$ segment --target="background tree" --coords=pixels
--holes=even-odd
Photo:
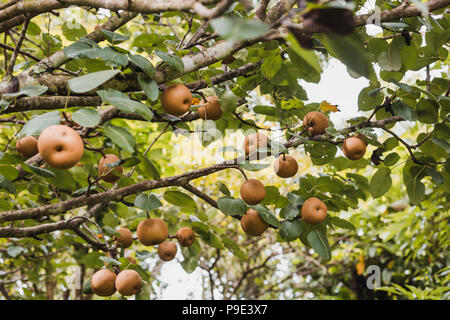
[[[0,109],[0,194],[0,291],[5,299],[93,299],[90,280],[95,271],[106,267],[116,272],[136,270],[143,282],[136,299],[156,298],[164,286],[158,281],[164,262],[158,256],[157,246],[144,245],[134,237],[139,224],[148,218],[161,218],[168,227],[168,240],[178,242],[177,231],[182,227],[193,228],[196,238],[191,246],[177,246],[179,263],[188,274],[201,267],[204,277],[204,299],[352,298],[448,298],[448,273],[449,107],[448,58],[448,0],[375,2],[376,9],[366,13],[367,2],[207,0],[189,1],[99,1],[95,0],[25,1],[8,0],[0,4],[0,27],[3,55]],[[337,58],[354,78],[365,77],[370,84],[359,93],[358,106],[365,116],[350,118],[343,129],[336,129],[329,115],[344,107],[325,101],[309,102],[303,82],[319,83],[325,63]],[[268,228],[261,236],[251,237],[242,231],[239,220],[253,208]],[[182,146],[191,146],[198,157],[200,151],[223,148],[222,160],[216,163],[206,156],[200,164],[176,156]],[[302,220],[303,202],[314,197],[328,209],[324,221]],[[285,159],[289,154],[299,162],[297,174],[277,178],[272,165],[276,158]],[[241,199],[241,184],[253,178],[264,184],[263,200]],[[368,265],[380,266],[383,289],[375,291],[367,288]],[[119,227],[131,229],[135,240],[132,246],[124,249]],[[244,134],[260,132],[251,152],[244,152]],[[176,83],[187,86],[167,102],[162,94]],[[64,131],[78,138],[62,144],[52,144]],[[74,163],[55,161],[51,156],[68,151]],[[383,32],[375,36],[368,34],[366,24],[378,24]],[[260,139],[269,142],[271,154],[253,156],[267,149]]]

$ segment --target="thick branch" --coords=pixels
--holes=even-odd
[[[1,114],[8,114],[22,111],[41,110],[53,110],[66,107],[99,106],[102,102],[100,97],[96,96],[41,96],[39,97],[24,97],[16,100],[14,104],[0,113]],[[247,64],[243,66],[210,78],[210,84],[218,84],[246,74],[256,69],[264,62],[262,61]],[[130,74],[125,78],[120,77],[106,83],[102,88],[111,87],[115,87],[123,92],[136,90],[140,92],[137,81],[137,74]],[[43,85],[53,83],[58,83],[58,86],[52,86],[53,90],[58,90],[57,94],[64,94],[67,90],[66,88],[69,77],[63,76],[55,76],[49,75],[41,79],[44,81],[39,84]],[[186,84],[189,89],[196,90],[208,87],[208,84],[204,79]],[[146,120],[136,114],[128,114],[116,112],[116,117],[120,117],[137,120]],[[167,122],[167,119],[160,117],[156,117],[151,122]]]
[[[185,173],[180,175],[154,180],[146,180],[133,185],[117,189],[112,189],[102,193],[93,194],[89,196],[85,195],[58,203],[42,206],[37,208],[33,208],[21,210],[13,210],[0,213],[0,222],[7,221],[25,219],[33,219],[41,217],[61,214],[69,210],[87,205],[94,205],[103,202],[107,202],[120,199],[127,196],[144,192],[149,190],[171,186],[175,186],[184,184],[188,181],[195,179],[229,168],[238,167],[233,161],[214,165],[209,167]]]
[[[0,11],[0,23],[4,23],[24,16],[33,17],[40,14],[71,6],[83,6],[106,9],[117,12],[122,10],[137,13],[157,13],[167,11],[188,11],[192,9],[201,16],[208,18],[213,17],[220,13],[229,6],[230,0],[223,0],[224,4],[219,4],[217,8],[211,9],[206,8],[203,4],[208,4],[215,3],[215,0],[171,0],[159,1],[137,0],[111,0],[107,1],[101,0],[37,0],[33,1],[21,1]],[[1,28],[0,32],[5,32]]]
[[[230,161],[226,161],[206,168],[195,170],[180,175],[154,180],[146,180],[139,183],[118,189],[112,189],[105,192],[89,195],[85,195],[61,202],[34,208],[19,210],[13,210],[0,213],[0,222],[7,221],[25,219],[31,219],[64,213],[69,210],[87,205],[94,205],[99,203],[112,201],[122,199],[127,196],[144,192],[149,190],[174,186],[186,186],[189,181],[229,168],[239,168],[239,164],[245,159],[243,157],[239,157]],[[363,127],[382,127],[387,124],[404,120],[397,116],[368,123],[363,121]],[[287,148],[296,147],[304,143],[304,139],[296,138],[283,145]],[[331,138],[326,135],[319,135],[308,138],[312,141],[327,141]],[[358,125],[340,130],[341,133],[353,131],[361,127]]]
[[[407,6],[403,4],[391,10],[387,10],[380,12],[380,22],[384,22],[396,20],[402,18],[419,16],[423,14],[420,9],[416,6]],[[427,6],[429,12],[435,11],[446,7],[450,4],[450,0],[432,0],[422,4]],[[374,13],[370,13],[368,14],[360,15],[355,17],[355,26],[361,26],[367,24],[369,20],[369,22],[376,22],[374,21],[370,21],[370,17],[374,17]]]

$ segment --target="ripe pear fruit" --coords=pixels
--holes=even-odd
[[[160,258],[164,261],[169,261],[173,260],[175,256],[177,251],[177,247],[175,243],[173,242],[165,241],[158,246],[158,254]]]
[[[282,178],[287,178],[295,176],[298,170],[298,164],[296,160],[296,159],[291,156],[287,155],[281,155],[275,160],[274,165],[274,170],[277,175]]]
[[[116,155],[112,154],[107,154],[99,160],[98,171],[99,176],[103,175],[104,173],[108,172],[102,179],[107,182],[113,183],[114,182],[121,178],[113,173],[116,172],[122,174],[123,172],[123,168],[122,166],[110,167],[104,165],[116,162],[120,160]]]
[[[206,101],[202,101],[203,104],[206,104],[206,106],[199,107],[197,111],[200,117],[204,120],[218,120],[222,116],[223,112],[220,106],[220,102],[217,96],[208,96],[207,98],[206,96]]]
[[[310,131],[312,135],[316,135],[325,133],[325,130],[329,125],[328,119],[326,117],[323,113],[317,111],[313,111],[306,114],[303,120],[303,124],[304,126],[308,126],[309,125],[308,131]]]
[[[301,216],[304,221],[310,224],[315,225],[320,223],[325,220],[327,213],[327,207],[324,202],[319,199],[314,197],[308,199],[303,203],[301,211]]]
[[[91,279],[91,288],[94,293],[99,296],[110,296],[114,294],[116,290],[115,284],[117,276],[114,272],[108,269],[102,269],[96,272],[95,272]]]
[[[118,244],[124,248],[127,248],[131,246],[133,242],[133,239],[132,234],[130,230],[126,228],[120,228],[116,231],[120,234],[113,237],[117,240]]]
[[[240,194],[243,201],[250,205],[255,205],[259,203],[264,199],[266,195],[266,191],[263,184],[258,180],[254,179],[249,179],[243,183],[240,189]]]
[[[124,270],[120,272],[117,276],[115,283],[117,290],[121,295],[126,296],[130,296],[136,294],[140,289],[142,285],[142,281],[141,277],[137,271],[131,269],[127,269],[129,270]]]
[[[269,139],[268,138],[265,134],[259,133],[254,133],[245,137],[243,147],[244,150],[246,155],[250,154],[261,148],[268,148],[268,143]]]
[[[39,153],[46,162],[46,163],[55,168],[60,169],[68,169],[76,165],[83,156],[84,148],[83,140],[77,132],[68,126],[60,125],[53,125],[46,128],[41,134],[38,140],[38,149]]]
[[[168,235],[168,228],[166,224],[162,219],[158,218],[150,218],[140,222],[137,228],[137,236],[139,241],[143,244],[147,246],[152,246],[161,243],[165,241]]]
[[[251,236],[260,236],[263,232],[267,230],[268,226],[266,222],[260,217],[259,212],[251,208],[247,210],[247,211],[244,215],[241,220],[241,226],[245,233]]]
[[[347,137],[344,141],[342,148],[344,154],[348,159],[353,160],[357,160],[363,157],[366,151],[366,145],[367,145],[365,141],[356,136],[348,138]]]
[[[16,145],[16,149],[20,156],[27,159],[32,157],[38,153],[38,143],[37,139],[33,136],[27,136],[17,140]]]
[[[167,87],[166,88],[161,98],[161,104],[166,113],[174,116],[178,116],[182,115],[188,111],[192,104],[192,95],[189,89],[185,85],[181,84],[174,84]]]
[[[193,229],[192,229],[188,227],[182,227],[177,231],[176,236],[177,240],[178,240],[180,245],[186,247],[188,247],[192,245],[195,240],[195,235]]]

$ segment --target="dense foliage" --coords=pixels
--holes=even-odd
[[[162,218],[168,224],[170,240],[181,226],[191,227],[197,236],[193,246],[179,248],[176,262],[188,273],[199,272],[204,277],[202,297],[206,299],[445,299],[449,298],[448,235],[450,175],[448,50],[449,0],[409,1],[318,1],[266,0],[130,1],[124,8],[124,1],[33,1],[7,0],[0,3],[0,30],[3,34],[0,95],[0,291],[4,299],[99,299],[89,290],[92,273],[104,267],[115,270],[136,269],[145,284],[135,299],[158,299],[166,286],[160,280],[165,267],[154,246],[145,246],[136,240],[130,248],[120,248],[115,241],[118,227],[127,227],[135,234],[138,224],[149,216]],[[39,136],[43,130],[58,123],[74,128],[84,140],[84,155],[78,164],[69,169],[57,169],[45,163],[39,154],[27,159],[16,151],[16,140],[26,136]],[[353,78],[366,78],[368,86],[358,93],[358,107],[363,116],[346,119],[346,126],[338,129],[329,117],[346,106],[336,106],[333,101],[310,101],[304,83],[319,83],[328,63],[343,63]],[[160,97],[169,84],[183,82],[192,93],[193,102],[189,112],[178,117],[164,113]],[[243,151],[244,136],[257,131],[270,137],[271,154],[250,161]],[[315,226],[305,222],[300,213],[305,200],[314,197],[321,199],[329,209],[325,220]],[[266,196],[260,204],[249,205],[242,201],[238,190],[246,178],[259,179],[265,186]],[[261,237],[250,237],[243,232],[239,220],[251,206],[270,227]],[[120,160],[109,167],[124,167],[120,179],[109,184],[98,176],[97,165],[103,154],[116,154]],[[294,178],[281,179],[274,174],[273,163],[280,153],[292,155],[298,162],[299,170]],[[343,140],[359,134],[368,145],[363,159],[351,160],[342,154]],[[218,96],[223,114],[218,120],[203,120],[197,111],[205,96]],[[327,116],[329,125],[324,134],[312,135],[303,121],[306,114],[316,110]],[[381,273],[377,291],[367,287],[373,275],[369,266],[378,266]],[[367,31],[369,23],[378,25],[377,33]],[[341,87],[350,94],[354,88]]]

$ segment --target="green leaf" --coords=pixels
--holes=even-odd
[[[135,199],[134,204],[136,207],[145,211],[150,211],[158,208],[162,206],[163,205],[160,201],[156,196],[152,194],[148,195],[149,194],[139,194]]]
[[[277,51],[276,53],[269,57],[265,59],[264,60],[263,64],[261,66],[261,72],[266,79],[272,79],[275,75],[281,68],[282,64],[282,59],[279,53]]]
[[[25,95],[29,97],[36,97],[41,95],[48,91],[48,87],[46,86],[26,86],[22,88],[21,89],[19,93],[21,95]]]
[[[370,61],[370,57],[360,41],[355,35],[349,36],[345,36],[335,34],[331,35],[323,35],[323,42],[327,50],[334,56],[346,65],[346,66],[359,75],[370,79],[374,72]]]
[[[406,120],[410,121],[414,121],[417,119],[417,115],[415,111],[405,103],[400,100],[396,100],[392,105],[392,110],[393,108],[394,113]]]
[[[106,70],[104,71],[100,71],[92,73],[82,76],[70,79],[68,82],[69,87],[72,92],[79,93],[84,93],[92,90],[96,88],[109,80],[121,72],[120,70]]]
[[[328,261],[331,260],[331,249],[330,249],[327,237],[323,233],[313,229],[308,235],[307,239],[312,248],[324,259]]]
[[[174,205],[182,207],[193,208],[193,209],[197,208],[195,201],[188,195],[185,193],[178,191],[166,191],[163,196],[166,201]]]
[[[127,152],[132,153],[134,152],[135,142],[134,137],[125,128],[112,125],[109,121],[104,125],[104,129],[107,137],[111,139],[111,141]]]
[[[434,100],[429,99],[425,99],[421,98],[418,102],[416,106],[417,119],[421,122],[430,124],[438,122],[439,104],[434,101]]]
[[[373,91],[379,88],[374,88],[370,86],[361,90],[358,96],[358,104],[359,110],[366,111],[372,110],[373,109],[377,106],[381,105],[383,102],[384,96],[382,92],[380,91]]]
[[[228,196],[224,196],[226,197],[219,198],[217,202],[219,210],[221,210],[224,214],[229,215],[240,215],[244,214],[247,208],[246,204],[240,199],[236,199]]]
[[[128,157],[123,159],[119,161],[119,165],[121,165],[126,168],[131,167],[138,165],[141,161],[138,157],[132,156],[134,157]],[[105,166],[107,166],[106,163]]]
[[[391,169],[382,167],[374,174],[370,182],[369,186],[369,190],[373,198],[377,198],[380,197],[386,193],[390,188],[392,184],[392,180],[390,175],[391,173]]]
[[[16,258],[20,253],[25,252],[25,249],[23,247],[19,246],[9,245],[7,251],[8,255],[14,258]]]
[[[378,62],[380,66],[383,70],[390,71],[398,71],[401,69],[402,63],[402,59],[399,51],[391,48],[388,49],[388,50],[381,53],[378,58]]]
[[[181,247],[181,251],[183,255],[184,259],[181,263],[181,265],[183,268],[187,273],[191,273],[196,269],[198,264],[199,258],[198,256],[201,249],[197,241],[194,244],[188,247]]]
[[[263,22],[255,20],[247,20],[234,16],[233,17],[227,16],[223,16],[210,20],[210,24],[222,37],[231,41],[240,41],[255,38],[265,34],[269,30],[269,25]]]
[[[259,163],[255,163],[245,162],[247,163],[243,163],[239,164],[240,167],[245,170],[252,171],[259,171],[268,167],[270,164]]]
[[[247,260],[247,256],[240,248],[237,243],[232,240],[225,235],[221,235],[221,239],[225,247],[236,256],[240,259],[243,260]]]
[[[51,171],[35,166],[27,164],[26,163],[26,167],[28,167],[33,172],[40,176],[45,177],[53,177],[56,175]]]
[[[266,194],[266,195],[261,204],[266,205],[275,204],[278,200],[280,196],[280,193],[277,187],[273,186],[265,186]]]
[[[153,77],[155,73],[155,69],[154,67],[149,60],[144,57],[140,55],[136,55],[130,54],[128,55],[132,63],[133,62],[135,64],[151,78]]]
[[[159,95],[159,88],[156,82],[152,79],[145,75],[141,74],[138,75],[138,80],[139,84],[144,91],[147,96],[151,101],[155,101],[158,99]]]
[[[346,220],[335,216],[336,217],[332,217],[331,222],[332,220],[332,224],[338,227],[346,229],[354,230],[354,231],[356,230],[353,224]]]
[[[102,33],[104,34],[107,41],[113,45],[121,43],[129,39],[129,37],[121,34],[102,29]]]
[[[120,264],[122,263],[117,260],[110,257],[102,256],[98,258],[106,263],[119,266],[122,265]]]
[[[232,91],[226,90],[219,96],[220,104],[221,109],[226,113],[228,112],[231,113],[235,111],[236,110],[239,97],[235,95]]]
[[[266,223],[275,227],[279,228],[281,227],[280,223],[276,217],[271,211],[264,207],[260,205],[258,205],[253,207],[254,210],[258,211],[259,215]]]
[[[290,48],[292,48],[295,52],[299,56],[311,67],[317,72],[320,74],[322,71],[322,69],[319,62],[319,59],[314,51],[315,50],[308,50],[301,47],[295,37],[290,33],[289,33],[286,38],[289,44]]]
[[[141,154],[138,154],[138,158],[142,161],[139,165],[140,171],[141,169],[144,173],[146,178],[156,179],[160,179],[160,174],[155,166],[151,161]]]
[[[296,220],[292,221],[288,220],[282,220],[281,223],[280,233],[281,237],[288,241],[292,241],[300,237],[300,235],[302,231],[302,225],[300,221],[301,220]]]
[[[75,22],[74,18],[71,22],[67,22],[69,21],[64,22],[62,26],[62,30],[63,34],[67,40],[71,41],[75,41],[82,37],[86,36],[87,32],[85,28],[79,23]]]
[[[395,165],[400,159],[400,156],[396,153],[390,153],[385,157],[383,161],[384,165],[389,166]]]
[[[221,191],[224,195],[228,196],[231,196],[231,193],[227,186],[225,184],[221,182],[217,182],[217,187],[218,185],[219,191]]]
[[[82,293],[85,294],[93,294],[92,288],[91,285],[91,279],[86,280],[83,286]]]
[[[184,64],[182,60],[177,56],[172,54],[167,53],[158,49],[156,51],[155,49],[155,54],[170,66],[181,73],[184,72]]]
[[[104,264],[100,259],[100,258],[102,255],[102,253],[98,252],[93,252],[86,254],[81,260],[81,262],[85,264],[87,268],[100,269]]]
[[[97,110],[88,108],[84,108],[76,111],[72,114],[72,119],[77,123],[81,125],[86,127],[93,128],[97,126],[100,121],[100,116]]]
[[[60,123],[60,115],[59,111],[52,111],[44,114],[32,117],[22,128],[18,135],[20,137],[36,135],[40,134],[43,130],[52,125],[56,125]]]
[[[407,194],[410,201],[413,205],[417,205],[423,200],[425,193],[425,185],[420,181],[426,173],[425,166],[419,166],[412,163],[412,161],[408,161],[405,165],[403,169],[403,181],[406,187]]]
[[[140,102],[131,99],[125,94],[117,90],[111,89],[106,90],[102,90],[96,91],[101,98],[104,103],[110,104],[114,106],[118,109],[124,112],[129,112],[136,113],[140,115],[148,121],[151,121],[153,117],[153,113],[148,106]]]

